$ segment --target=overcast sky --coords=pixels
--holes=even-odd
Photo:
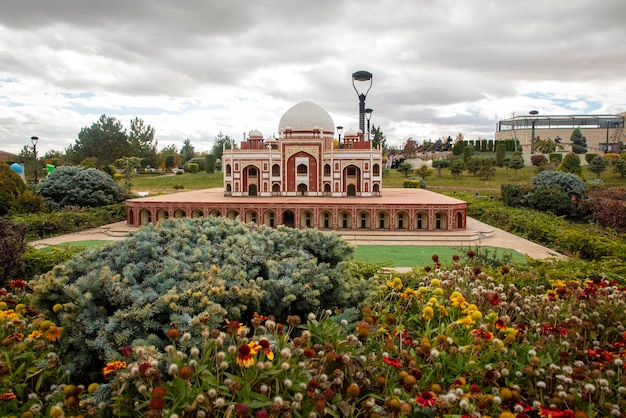
[[[34,134],[40,138],[38,151],[61,150],[74,143],[81,128],[92,125],[103,114],[120,120],[127,129],[135,116],[155,128],[159,148],[189,139],[197,151],[209,150],[219,131],[241,141],[243,133],[258,128],[266,137],[276,133],[280,116],[295,103],[308,99],[328,110],[336,125],[358,129],[358,100],[350,79],[354,71],[367,70],[373,74],[373,83],[365,104],[373,110],[371,122],[382,129],[391,144],[401,145],[408,137],[422,141],[462,133],[469,139],[493,137],[497,120],[538,110],[542,114],[612,114],[626,111],[626,0],[452,0],[57,0],[1,0],[0,5],[0,150],[18,153]]]

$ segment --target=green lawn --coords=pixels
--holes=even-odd
[[[450,263],[454,254],[463,255],[469,248],[439,246],[381,245],[360,245],[356,246],[355,259],[361,262],[382,263],[387,266],[400,267],[411,267],[416,266],[421,267],[432,264],[432,255],[437,254],[443,264]],[[80,247],[88,249],[100,247],[113,242],[105,240],[87,240],[58,244],[59,247],[65,246]],[[525,257],[521,254],[512,250],[484,246],[481,248],[487,248],[496,251],[499,256],[505,252],[510,253],[515,261],[519,263],[525,263]],[[52,248],[52,246],[46,248]]]
[[[495,175],[488,180],[484,180],[465,171],[458,180],[453,177],[448,169],[442,169],[441,177],[437,176],[437,171],[433,169],[430,176],[426,178],[427,189],[435,191],[442,190],[463,190],[484,195],[499,194],[501,185],[506,183],[515,184],[528,184],[533,177],[537,175],[536,168],[528,166],[520,170],[515,174],[513,170],[497,167]],[[168,193],[175,191],[174,185],[181,185],[185,187],[181,190],[193,190],[219,187],[223,187],[223,177],[221,171],[211,174],[202,172],[194,174],[188,173],[177,175],[138,175],[132,178],[132,190],[137,191],[163,192]],[[389,170],[388,175],[384,175],[383,182],[384,187],[402,187],[403,182],[408,178],[396,170]],[[626,187],[626,179],[622,179],[610,170],[606,170],[601,177],[605,187]],[[583,173],[588,181],[597,177],[584,166]],[[124,180],[120,180],[120,185],[125,187]]]
[[[355,258],[357,261],[374,263],[384,263],[385,265],[397,267],[407,267],[432,265],[432,256],[435,254],[439,256],[440,262],[444,265],[452,261],[452,256],[456,254],[462,256],[469,248],[438,246],[423,246],[395,245],[391,246],[383,245],[360,245],[356,247]],[[525,263],[525,256],[518,252],[512,250],[483,246],[491,251],[496,251],[496,254],[501,255],[506,252],[510,254],[517,263]]]

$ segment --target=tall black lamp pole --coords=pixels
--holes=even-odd
[[[370,123],[371,115],[373,111],[371,108],[367,108],[366,110],[365,108],[365,115],[367,122],[367,140],[370,141]]]
[[[528,113],[531,115],[531,144],[530,155],[534,154],[535,150],[534,146],[535,144],[535,127],[538,113],[540,113],[536,110],[532,110]]]
[[[364,134],[365,126],[365,101],[367,94],[371,88],[372,84],[373,77],[372,73],[362,70],[356,72],[352,74],[353,86],[354,90],[356,91],[359,98],[359,128]],[[355,82],[369,82],[369,85],[365,91],[363,89],[359,90],[355,84]]]
[[[37,154],[36,147],[39,139],[37,136],[33,136],[30,138],[33,146],[34,160],[34,183],[38,185],[37,166]]]

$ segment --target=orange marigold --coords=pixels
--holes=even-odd
[[[105,379],[109,378],[111,374],[117,371],[118,370],[126,368],[127,364],[123,361],[115,361],[113,362],[107,363],[107,364],[102,370],[103,375]]]

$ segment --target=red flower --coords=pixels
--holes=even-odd
[[[167,392],[166,388],[162,386],[157,386],[152,389],[151,394],[152,398],[163,398],[166,396]]]
[[[398,369],[401,367],[401,363],[400,362],[398,359],[392,359],[386,356],[383,357],[383,362],[397,369]]]
[[[130,358],[132,355],[133,351],[132,347],[128,346],[124,346],[126,347],[122,347],[120,351],[123,357]]]
[[[27,283],[23,280],[18,278],[18,279],[11,280],[9,283],[9,286],[15,289],[22,289],[26,287],[27,285]]]
[[[423,406],[428,407],[435,405],[437,401],[437,394],[431,391],[425,391],[416,397],[415,402]]]
[[[161,398],[152,398],[149,404],[149,409],[152,410],[162,410],[164,407],[164,400]]]
[[[495,327],[500,330],[506,330],[507,328],[507,327],[502,319],[497,319],[495,323]]]
[[[539,408],[539,412],[541,417],[557,418],[574,418],[574,412],[571,410],[565,410],[563,411],[557,408],[547,408],[540,405]]]

